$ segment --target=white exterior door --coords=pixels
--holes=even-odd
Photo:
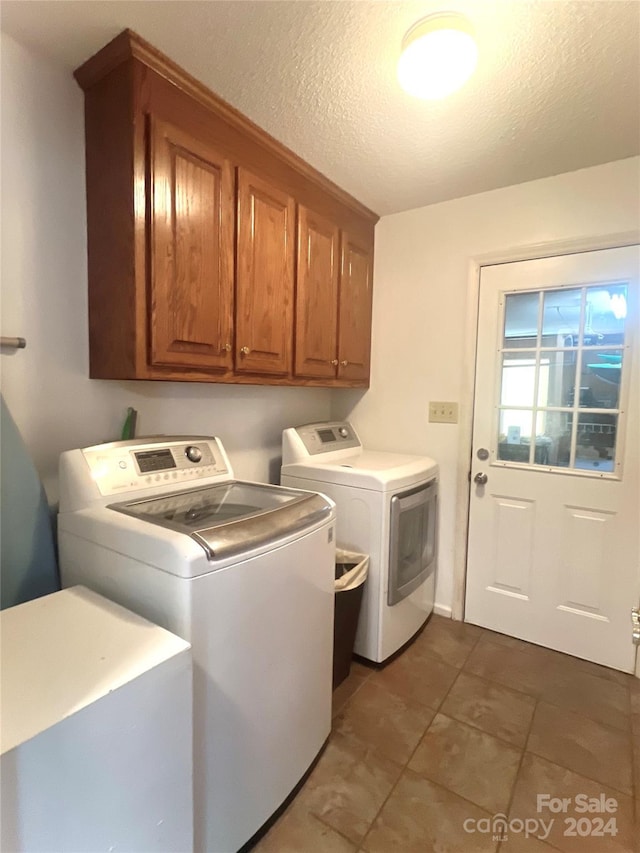
[[[630,609],[639,604],[640,548],[639,457],[640,323],[639,304],[640,248],[636,246],[484,267],[481,272],[473,438],[465,620],[494,630],[631,673],[635,666],[635,649],[631,638]]]

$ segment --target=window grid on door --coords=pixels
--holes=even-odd
[[[621,398],[628,349],[625,333],[627,287],[625,283],[615,282],[503,293],[500,304],[502,316],[497,363],[497,399],[492,458],[496,464],[541,468],[557,472],[605,477],[619,477],[621,473],[621,422],[623,414]]]

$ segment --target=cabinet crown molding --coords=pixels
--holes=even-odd
[[[253,139],[307,178],[325,192],[329,193],[373,225],[379,220],[379,216],[338,186],[292,151],[245,116],[132,30],[126,29],[74,71],[75,79],[85,92],[90,89],[118,66],[132,59],[137,60],[165,78],[226,122]]]

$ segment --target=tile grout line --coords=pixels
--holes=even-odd
[[[506,746],[519,751],[523,751],[523,746],[507,740],[500,736],[488,731],[473,723],[463,719],[454,716],[450,713],[439,709],[438,713],[446,717],[459,725],[468,727],[475,731],[485,735],[498,741],[501,745]]]
[[[535,753],[527,750],[535,716],[538,706],[542,701],[547,702],[539,695],[534,695],[504,684],[482,675],[478,674],[466,669],[466,665],[474,651],[484,638],[490,643],[492,638],[486,637],[484,630],[475,639],[460,667],[455,667],[458,671],[454,679],[435,709],[432,706],[422,705],[435,713],[433,717],[411,754],[403,766],[397,779],[370,824],[360,844],[357,848],[357,851],[364,850],[363,846],[372,828],[386,804],[396,788],[405,771],[410,769],[409,765],[413,757],[423,741],[426,734],[430,728],[436,715],[442,712],[442,708],[462,672],[477,678],[490,685],[494,685],[502,689],[510,690],[515,693],[529,698],[534,700],[533,711],[524,743],[523,747],[519,747],[514,744],[481,729],[465,721],[456,720],[456,717],[451,717],[459,723],[465,723],[476,730],[494,737],[502,743],[511,747],[519,749],[521,753],[518,768],[515,775],[507,808],[507,814],[512,807],[517,783],[521,770],[525,754],[529,754],[547,760],[544,756],[539,756]],[[426,781],[439,787],[451,794],[465,800],[478,809],[482,807],[456,792],[449,789],[443,785],[425,777],[420,777],[426,779]],[[604,676],[600,676],[594,673],[585,672],[585,674],[609,683],[618,683],[619,686],[626,686],[629,693],[629,685],[623,685],[609,679]],[[440,663],[447,663],[440,657],[432,656],[427,648],[424,651],[426,657],[433,661]],[[529,650],[527,649],[510,648],[505,645],[505,650],[515,651],[526,655]],[[607,785],[608,787],[624,796],[629,797],[630,795],[625,792],[618,790],[615,786]],[[606,784],[592,779],[586,775],[582,777],[598,785]],[[580,716],[596,724],[601,722],[581,714]],[[568,708],[553,705],[561,710],[567,710],[571,712],[579,713]],[[615,732],[622,732],[622,730],[603,724],[604,725]],[[555,765],[561,769],[571,772],[576,772],[557,764]],[[632,740],[632,749],[633,747],[633,736],[630,727],[628,730]],[[502,644],[494,642],[493,645],[500,647]],[[405,697],[395,693],[402,699],[412,697]],[[501,849],[502,841],[499,846],[496,850]],[[423,704],[417,700],[413,700],[419,704]],[[634,800],[634,809],[635,807],[635,798],[632,793]],[[631,778],[634,779],[634,773]],[[416,775],[421,776],[418,772]],[[552,705],[555,703],[547,703]],[[552,845],[553,849],[557,849]]]
[[[506,807],[505,814],[508,821],[513,803],[518,780],[520,776],[525,754],[530,737],[536,712],[540,701],[536,696],[535,703],[531,717],[527,733],[521,752],[520,759],[513,783],[510,796]],[[496,849],[496,853],[502,848],[504,842],[500,841]]]
[[[515,775],[507,808],[507,814],[512,805],[516,786],[521,769],[525,754],[526,754],[534,719],[539,703],[546,700],[542,699],[540,694],[534,695],[525,692],[514,687],[505,685],[500,682],[466,669],[467,664],[471,656],[482,640],[484,639],[489,642],[494,646],[499,648],[503,645],[498,642],[492,642],[490,637],[487,637],[484,628],[481,633],[477,636],[462,664],[458,669],[457,674],[438,705],[433,717],[402,769],[395,783],[371,822],[367,831],[360,845],[357,849],[359,851],[363,849],[362,846],[387,802],[391,796],[404,772],[409,769],[409,764],[420,745],[438,713],[442,713],[442,708],[449,694],[457,682],[459,677],[462,672],[475,677],[490,685],[494,685],[503,689],[510,690],[515,693],[529,698],[534,700],[534,704],[533,711],[524,743],[523,747],[518,747],[514,744],[504,740],[471,724],[467,723],[470,727],[494,737],[502,743],[513,748],[519,748],[521,752],[518,769]],[[583,673],[589,675],[602,681],[612,684],[618,683],[603,676],[588,672]],[[514,651],[526,655],[534,650],[514,648],[504,645],[505,651]],[[438,663],[447,663],[441,657],[439,658],[430,654],[428,649],[424,649],[424,653],[429,659]],[[460,797],[458,793],[451,791],[445,786],[440,784],[439,787],[448,792]],[[605,784],[594,780],[587,776],[582,777],[599,785]],[[582,717],[598,724],[600,722],[581,714]],[[550,661],[555,668],[559,667],[559,663],[554,661]],[[563,769],[573,773],[569,768],[565,768],[561,765],[555,765]],[[572,709],[566,709],[561,706],[553,706],[561,709],[559,710],[567,710],[572,711]],[[467,800],[469,802],[476,807],[481,808],[471,800]],[[609,726],[608,728],[621,732],[622,730]],[[422,705],[430,710],[434,710],[432,706]],[[439,784],[432,780],[426,779],[432,784]],[[620,791],[619,793],[627,797],[630,795]],[[618,793],[618,789],[609,785],[607,787],[613,788]],[[455,720],[460,724],[466,721]],[[410,697],[404,697],[400,695],[399,698],[412,698]],[[419,704],[423,704],[417,700],[413,700]],[[544,756],[536,756],[546,760]],[[528,752],[532,755],[537,755],[536,753]],[[635,807],[635,797],[634,799],[634,809]],[[559,652],[556,654],[565,654]],[[466,800],[465,796],[461,798]],[[618,684],[619,687],[624,685]],[[392,690],[387,692],[393,693]],[[538,647],[543,649],[546,647]],[[499,846],[496,850],[500,850]],[[629,689],[627,684],[627,691]],[[576,670],[582,672],[582,670]]]
[[[522,760],[524,760],[524,755],[528,754],[541,759],[558,768],[564,771],[571,773],[589,781],[597,786],[610,788],[617,793],[630,799],[633,798],[632,804],[634,817],[635,819],[635,797],[620,791],[613,786],[594,779],[589,776],[583,774],[562,765],[543,756],[540,756],[536,753],[528,749],[530,737],[536,710],[540,701],[547,701],[545,700],[537,700],[529,731],[523,752],[523,756]],[[634,779],[633,766],[632,768],[632,788]],[[634,739],[630,728],[629,733],[632,740]],[[520,767],[517,774],[518,776],[520,772]],[[557,849],[554,845],[549,845]],[[515,792],[515,783],[514,785],[514,794]],[[549,844],[547,839],[545,843]],[[517,785],[517,775],[516,777],[516,783]],[[512,804],[511,802],[509,808]],[[561,706],[553,706],[557,707]]]
[[[496,739],[501,743],[514,749],[523,750],[524,746],[507,740],[503,737],[492,732],[487,731],[475,723],[465,719],[461,719],[450,713],[446,713],[441,709],[458,679],[458,675],[452,684],[450,689],[445,696],[437,713],[441,713],[458,723],[465,725],[473,729]],[[504,685],[500,682],[494,681],[488,678],[466,670],[463,666],[458,673],[475,678],[492,687],[516,693],[518,697],[525,697],[533,701],[533,705],[534,713],[539,700],[537,696],[534,696]],[[528,731],[524,742],[525,743],[528,736]],[[472,649],[468,654],[471,655]]]
[[[624,797],[629,800],[633,798],[628,794],[621,792],[609,785],[608,785],[572,770],[566,767],[532,752],[528,752],[528,754],[536,758],[540,758],[560,770],[574,774],[597,786],[610,788],[617,794]],[[632,801],[631,805],[633,817],[635,818],[635,802]],[[543,843],[550,845],[555,850],[561,850],[552,844],[547,840]]]
[[[409,696],[377,684],[388,693],[403,701],[410,700],[432,713],[431,719],[405,762],[401,764],[394,759],[389,759],[398,769],[398,774],[388,793],[368,825],[359,843],[313,811],[308,813],[320,825],[342,837],[356,852],[364,853],[367,838],[407,770],[419,778],[466,802],[489,815],[487,809],[441,783],[410,769],[409,765],[431,727],[436,716],[443,713],[443,707],[462,673],[499,689],[510,691],[517,696],[526,697],[534,702],[531,718],[524,743],[522,747],[485,730],[466,720],[458,720],[454,715],[446,715],[458,723],[490,736],[513,749],[519,749],[521,753],[506,809],[507,817],[513,805],[516,789],[521,773],[525,755],[528,754],[548,762],[563,771],[576,772],[528,749],[535,718],[539,705],[543,702],[561,710],[576,714],[596,725],[602,725],[608,730],[622,734],[624,730],[587,716],[569,707],[565,707],[547,700],[539,691],[536,696],[467,669],[470,658],[483,640],[498,648],[528,657],[530,653],[546,647],[520,648],[497,642],[487,635],[488,629],[480,628],[478,636],[468,638],[470,642],[469,648],[460,665],[455,667],[444,657],[425,648],[422,653],[431,662],[444,664],[458,671],[435,708]],[[631,795],[607,783],[577,774],[593,784],[608,787],[618,794],[631,799],[634,812],[638,811],[636,797],[640,780],[636,781],[636,772],[634,756],[635,743],[630,718],[627,730],[630,739],[632,768],[631,779]],[[365,675],[361,678],[353,693],[345,700],[332,718],[332,734],[334,730],[334,722],[353,700],[366,683],[375,683],[370,680],[384,668],[367,667]],[[576,672],[625,688],[631,706],[631,683],[624,684],[599,674],[583,670],[576,666]],[[554,669],[561,670],[562,662],[549,660]],[[498,842],[494,853],[503,849],[503,842]],[[560,652],[554,653],[567,658],[568,664],[573,658]],[[466,638],[453,635],[454,639],[460,640],[464,644]],[[546,841],[553,850],[560,849]],[[631,707],[628,716],[632,716]]]
[[[590,716],[580,711],[568,706],[558,704],[549,699],[544,696],[536,697],[537,701],[544,702],[544,703],[562,711],[574,714],[582,719],[603,727],[612,732],[620,735],[629,734],[633,737],[630,725],[623,729]]]
[[[333,734],[334,730],[333,722],[353,699],[364,685],[375,673],[375,669],[367,667],[367,673],[365,677],[361,679],[361,683],[356,688],[352,694],[346,699],[340,708],[332,717],[331,724],[331,731],[329,737]],[[358,845],[342,831],[329,823],[320,815],[310,811],[309,815],[331,831],[336,833],[343,838],[357,850],[360,849]]]
[[[470,670],[464,669],[465,674],[473,676],[489,684],[494,685],[513,692],[521,696],[526,696],[537,701],[539,695],[526,692],[515,687],[508,685],[484,675],[481,675]]]
[[[463,666],[464,673],[476,677],[490,684],[493,684],[516,693],[538,700],[538,696],[511,685],[507,685],[502,682],[498,681],[494,678],[478,673],[466,668],[469,659],[468,657]],[[506,646],[501,647],[508,651],[514,651]],[[500,644],[493,643],[493,645],[500,648]],[[469,658],[476,647],[475,645],[469,656]]]
[[[528,739],[524,748],[530,755],[538,757],[572,773],[590,781],[598,785],[605,786],[620,794],[629,797],[634,797],[633,747],[633,735],[630,731],[631,745],[631,792],[623,790],[611,783],[596,779],[591,776],[561,764],[529,748]],[[585,720],[608,729],[614,734],[624,736],[625,733],[621,730],[601,723],[564,707],[555,705],[545,699],[537,700],[534,713],[540,703],[547,704],[562,711],[568,711],[573,713]]]
[[[462,665],[458,670],[457,674],[441,700],[431,719],[407,760],[402,766],[397,778],[383,802],[370,823],[368,828],[356,850],[357,853],[364,850],[363,846],[374,825],[397,786],[414,755],[435,718],[453,686],[457,681],[462,669]],[[474,650],[482,635],[483,634],[479,634],[472,646],[463,665]],[[434,710],[430,706],[429,710]],[[429,707],[424,704],[423,707]],[[406,697],[398,697],[402,699]],[[416,703],[421,705],[424,703]]]
[[[362,679],[360,684],[356,687],[354,691],[343,703],[338,710],[336,710],[335,714],[332,714],[331,727],[332,732],[333,730],[333,720],[340,715],[347,705],[367,682],[373,674],[371,671],[366,677]]]
[[[367,838],[377,820],[396,788],[405,771],[410,770],[409,765],[419,747],[421,745],[435,718],[438,713],[442,713],[443,706],[458,680],[461,673],[475,677],[488,684],[503,689],[509,690],[516,694],[526,697],[534,701],[533,711],[524,743],[522,747],[516,745],[503,739],[465,721],[456,720],[456,722],[465,724],[474,729],[494,737],[502,743],[513,748],[519,749],[521,753],[517,771],[515,775],[507,808],[507,814],[512,807],[515,795],[515,790],[520,774],[525,754],[529,754],[548,761],[544,756],[539,756],[528,749],[530,737],[536,712],[540,703],[548,701],[542,698],[541,694],[533,695],[513,687],[505,685],[500,682],[486,676],[475,673],[466,668],[470,658],[474,651],[483,639],[491,643],[491,638],[486,637],[484,629],[475,639],[461,665],[455,668],[457,672],[455,677],[434,710],[434,706],[429,706],[414,699],[416,703],[433,712],[433,716],[430,723],[428,724],[418,742],[406,761],[401,767],[400,771],[396,780],[392,786],[387,796],[384,800],[371,821],[368,828],[359,844],[356,848],[357,851],[364,851],[364,847]],[[468,802],[474,807],[486,811],[483,807],[456,792],[451,790],[445,786],[426,777],[421,777],[421,774],[416,773],[417,776],[423,778],[431,784],[435,785],[448,793]],[[557,706],[552,702],[547,703],[562,710],[566,710],[570,712],[577,713],[583,718],[598,725],[600,721],[584,715],[570,708],[565,708],[562,706]],[[450,666],[452,665],[442,658],[431,654],[429,649],[425,648],[424,653],[428,659],[437,663],[444,663]],[[618,686],[626,687],[629,694],[629,685],[623,685],[595,673],[585,672],[585,674],[609,683],[618,683]],[[413,698],[400,693],[396,693],[392,690],[387,690],[387,692],[392,694],[403,700]],[[505,645],[505,651],[515,651],[526,655],[529,649],[511,649]],[[621,791],[615,787],[607,784],[608,787],[626,797],[631,797],[628,793]],[[587,776],[582,776],[587,780],[597,785],[603,785],[605,783],[592,779]],[[622,733],[622,730],[607,724],[602,724],[608,729],[613,731]],[[553,762],[549,762],[563,770],[575,773],[576,772]],[[362,685],[362,683],[350,698],[345,702],[345,706],[351,701]],[[335,831],[339,831],[322,820],[322,823]],[[364,684],[376,671],[372,671],[363,682]],[[631,738],[633,749],[633,734],[629,727],[628,732]],[[492,645],[500,647],[502,644],[493,642]],[[503,844],[500,841],[500,846],[495,849],[499,850]],[[352,839],[346,839],[353,845]],[[635,806],[635,798],[633,793],[632,796],[634,800],[634,808]],[[553,849],[557,849],[554,845],[550,845]],[[632,774],[632,781],[636,775]],[[557,661],[552,663],[557,665]],[[577,670],[579,673],[583,670]],[[635,786],[633,790],[635,794]]]
[[[472,670],[464,669],[465,673],[486,682],[511,691],[520,695],[534,699],[536,702],[543,701],[560,709],[575,713],[583,718],[605,726],[619,732],[623,732],[627,730],[612,725],[609,723],[604,723],[579,711],[567,706],[557,704],[545,698],[545,696],[539,693],[530,693],[511,685],[507,685],[502,682],[488,676],[477,673]],[[627,713],[620,711],[630,719],[632,715],[631,710]],[[599,679],[609,684],[616,684],[604,678]],[[616,685],[622,687],[624,685]]]
[[[575,668],[574,671],[578,674],[592,678],[596,678],[601,682],[603,681],[610,686],[614,686],[629,690],[629,683],[623,683],[616,679],[612,679],[604,675],[592,672],[588,669],[584,669],[580,668],[580,662],[594,663],[585,659],[577,658],[562,652],[542,646],[531,645],[533,647],[524,649],[516,646],[511,646],[494,640],[490,637],[484,637],[483,639],[495,648],[501,649],[507,652],[513,652],[530,657],[535,656],[536,652],[550,652],[551,656],[549,660],[550,665],[559,668],[569,665]],[[515,687],[511,687],[518,692],[524,692]],[[554,656],[558,656],[558,658],[554,660]],[[618,672],[616,669],[611,671]],[[595,666],[601,665],[593,664]]]
[[[343,831],[328,823],[322,816],[312,812],[308,812],[308,814],[319,822],[324,827],[337,834],[344,839],[351,845],[353,846],[356,853],[360,848],[358,844],[351,838],[346,835]]]
[[[544,646],[528,642],[516,637],[512,638],[530,646],[527,648],[522,648],[495,640],[491,636],[485,637],[486,641],[491,643],[495,646],[503,647],[508,650],[529,654],[537,652],[550,652],[552,657],[557,655],[564,661],[576,666],[576,671],[586,675],[606,681],[607,683],[629,688],[629,683],[624,683],[620,679],[592,671],[588,668],[580,668],[580,663],[585,663],[595,667],[600,667],[611,672],[633,679],[634,676],[621,670],[617,670],[602,664],[598,664],[585,658],[581,658]],[[510,637],[510,635],[499,635],[501,636]],[[492,629],[483,629],[490,632]]]
[[[633,794],[618,788],[613,784],[599,780],[558,763],[545,756],[531,750],[526,750],[527,754],[540,759],[554,765],[559,768],[580,777],[585,780],[590,782],[597,786],[605,787],[618,795],[631,799]]]
[[[442,713],[442,707],[459,678],[461,673],[475,677],[490,685],[494,685],[500,688],[510,690],[515,693],[529,698],[534,700],[533,711],[524,743],[523,747],[518,747],[514,744],[503,740],[495,735],[491,735],[501,742],[513,748],[519,748],[521,753],[518,768],[514,778],[506,813],[507,815],[513,804],[517,782],[520,775],[522,766],[527,749],[537,709],[541,701],[545,701],[539,694],[533,695],[510,685],[505,685],[486,676],[477,674],[466,668],[470,658],[473,653],[483,639],[492,643],[493,646],[500,647],[503,645],[498,642],[492,642],[491,637],[487,637],[485,629],[480,629],[483,631],[476,638],[460,667],[456,667],[458,671],[454,679],[439,703],[431,721],[425,730],[411,754],[403,766],[397,779],[370,824],[360,844],[357,848],[357,851],[363,851],[366,839],[383,809],[396,788],[405,771],[409,769],[409,765],[411,761],[438,713]],[[476,808],[482,808],[472,801],[462,796],[454,791],[450,791],[447,787],[432,780],[426,779],[431,784],[436,785],[446,791],[468,802]],[[618,686],[626,686],[629,692],[629,685],[623,685],[604,676],[586,671],[577,670],[605,682],[612,684],[618,684]],[[504,645],[505,651],[514,651],[526,655],[534,650],[515,648]],[[426,648],[423,653],[431,660],[440,663],[447,663],[440,657],[432,656]],[[491,734],[471,724],[467,723],[470,727],[487,734]],[[597,781],[586,776],[582,777],[599,785],[605,784]],[[598,724],[598,721],[581,714],[582,717]],[[555,765],[564,770],[571,772],[569,768],[565,768],[561,765]],[[496,849],[496,853],[503,846],[501,841]],[[621,732],[621,730],[611,726],[607,726],[615,731]],[[432,706],[422,705],[430,710],[434,710]],[[566,709],[561,706],[553,706],[562,709],[571,711],[573,709]],[[555,667],[559,666],[559,662],[551,662]],[[612,787],[615,792],[619,790],[614,787],[609,785],[606,787]],[[622,795],[629,797],[629,795],[619,791]],[[632,733],[629,727],[629,732],[632,739]],[[544,756],[536,756],[546,760]],[[537,753],[529,752],[531,756]],[[456,722],[462,723],[463,721],[456,720]],[[401,696],[398,698],[411,698]],[[546,647],[538,647],[543,650]],[[634,809],[635,807],[635,796],[634,798]],[[557,652],[557,654],[565,654],[563,653]],[[557,849],[552,845],[553,849]]]
[[[431,722],[425,731],[409,759],[406,766],[403,770],[403,772],[408,769],[408,765],[425,737],[438,713],[442,713],[442,708],[451,691],[452,691],[460,676],[463,672],[467,675],[469,674],[464,668],[472,654],[484,636],[484,632],[479,634],[459,670],[457,675],[442,699]],[[489,814],[489,811],[458,792],[452,791],[444,785],[429,779],[425,779],[431,784],[433,784],[447,792],[467,802],[475,808],[479,808]],[[510,798],[507,808],[507,815],[515,789],[515,786],[524,754],[524,748],[522,748],[518,769],[515,775]],[[478,728],[471,726],[470,727],[485,734],[490,734]],[[480,679],[490,684],[497,684],[488,679]],[[499,850],[500,844],[495,847],[495,853]],[[537,698],[534,707],[534,713],[537,706]],[[501,743],[508,743],[499,739]],[[514,747],[513,743],[507,745]],[[455,720],[460,724],[462,721]],[[533,721],[533,713],[531,718]],[[530,723],[530,729],[532,723]],[[415,774],[419,776],[420,774]],[[528,741],[528,733],[527,738]]]
[[[544,761],[559,769],[580,777],[596,786],[609,788],[614,793],[629,800],[633,800],[633,795],[619,790],[612,785],[595,779],[582,773],[580,773],[565,766],[544,756],[539,755],[533,751],[525,750],[526,754]]]

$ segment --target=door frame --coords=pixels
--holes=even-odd
[[[471,486],[469,472],[471,467],[475,386],[475,380],[481,269],[486,266],[630,246],[640,244],[640,229],[569,240],[551,241],[538,244],[524,245],[473,256],[468,261],[467,308],[465,327],[465,347],[463,355],[463,369],[459,426],[458,457],[456,476],[457,497],[454,524],[454,537],[453,592],[451,616],[454,620],[462,621],[464,616]],[[636,676],[640,678],[640,655],[637,655]]]

